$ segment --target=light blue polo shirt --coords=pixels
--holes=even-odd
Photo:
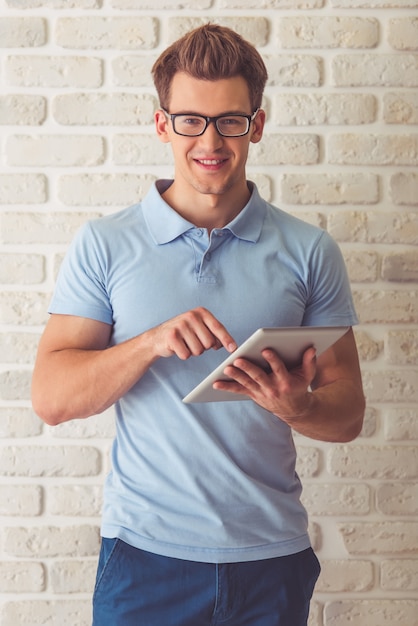
[[[102,534],[106,537],[117,537],[134,546],[160,555],[205,562],[239,562],[292,554],[308,547],[307,515],[300,501],[301,484],[295,470],[296,455],[291,430],[286,424],[251,401],[184,404],[181,399],[227,355],[224,349],[182,361],[176,357],[158,359],[116,406],[117,432],[112,451],[112,468],[105,483]],[[117,344],[196,306],[205,306],[224,324],[238,344],[261,326],[351,325],[357,322],[345,267],[338,246],[326,232],[285,213],[261,199],[255,186],[249,183],[253,193],[247,205],[229,225],[208,233],[180,217],[160,196],[172,181],[157,181],[140,204],[86,224],[76,236],[63,263],[49,312],[97,319],[113,326],[111,344]]]

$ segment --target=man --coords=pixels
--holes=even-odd
[[[345,270],[337,244],[325,232],[292,217],[263,201],[245,171],[249,147],[262,139],[266,113],[259,107],[268,73],[256,49],[231,30],[215,25],[204,25],[175,42],[157,59],[152,72],[161,104],[154,121],[159,140],[171,143],[175,165],[174,181],[159,180],[140,203],[121,212],[88,223],[77,236],[63,264],[39,350],[33,378],[33,402],[36,411],[49,425],[93,415],[116,403],[117,422],[111,469],[104,489],[103,538],[94,597],[94,626],[200,626],[220,624],[263,626],[305,626],[319,566],[308,539],[306,514],[299,500],[301,486],[295,471],[295,452],[291,430],[325,441],[350,441],[361,430],[364,402],[357,354],[352,329],[317,359],[313,347],[305,352],[301,366],[289,372],[274,351],[263,350],[268,372],[241,358],[226,370],[232,381],[215,383],[216,388],[246,395],[250,400],[188,405],[181,400],[225,356],[216,351],[222,348],[229,352],[261,326],[351,326],[356,320]]]

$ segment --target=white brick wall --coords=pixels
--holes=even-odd
[[[32,412],[29,399],[31,368],[57,269],[73,233],[87,218],[119,209],[141,198],[155,177],[172,173],[170,149],[155,139],[151,115],[157,104],[149,70],[159,51],[188,29],[209,19],[235,28],[259,47],[271,75],[264,99],[268,120],[264,141],[252,147],[248,171],[266,197],[289,211],[328,229],[340,244],[348,267],[361,324],[356,330],[368,403],[366,419],[361,438],[348,445],[331,445],[295,437],[300,454],[298,468],[305,485],[303,499],[311,515],[310,533],[323,565],[310,617],[310,626],[418,626],[418,251],[418,0],[41,0],[0,0],[0,611],[1,626],[89,626],[90,600],[98,552],[101,493],[113,428],[113,412],[49,429]]]

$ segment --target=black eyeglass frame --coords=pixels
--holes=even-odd
[[[217,131],[221,136],[230,138],[241,137],[247,135],[250,129],[251,123],[255,118],[260,109],[259,107],[250,115],[240,114],[236,113],[224,114],[212,117],[194,113],[183,113],[173,114],[161,108],[163,112],[172,122],[174,132],[178,135],[188,137],[197,137],[203,135],[209,124],[213,122]],[[181,116],[191,116],[199,118],[205,121],[205,125],[201,132],[191,135],[178,132],[175,125],[175,119]],[[246,119],[248,124],[246,132],[234,135],[229,135],[222,132],[219,128],[217,122],[220,119],[230,117],[240,117]]]

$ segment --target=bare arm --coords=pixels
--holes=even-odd
[[[353,440],[359,433],[362,426],[365,404],[357,352],[353,333],[351,329],[330,348],[316,359],[314,349],[310,348],[305,352],[302,366],[289,372],[273,350],[263,350],[263,356],[270,365],[271,373],[266,373],[262,369],[243,359],[237,359],[233,366],[226,368],[225,373],[236,381],[231,383],[218,381],[214,386],[219,389],[246,394],[261,406],[275,415],[301,434],[318,440],[343,442]]]
[[[40,342],[32,380],[32,400],[35,412],[47,423],[53,425],[76,418],[83,418],[102,412],[125,394],[144,374],[156,359],[176,355],[182,360],[201,354],[206,350],[223,347],[232,352],[237,345],[224,327],[210,312],[202,307],[182,314],[119,345],[108,347],[112,330],[112,326],[93,320],[74,316],[51,315]]]

